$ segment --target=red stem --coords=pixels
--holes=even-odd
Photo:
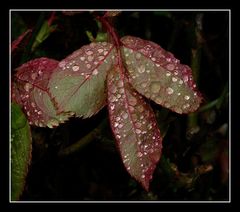
[[[117,56],[118,64],[120,67],[121,71],[123,71],[124,70],[122,66],[122,61],[120,48],[121,44],[121,42],[118,35],[117,34],[115,30],[107,20],[108,19],[103,16],[104,17],[99,17],[98,15],[97,19],[103,24],[107,31],[110,35],[113,41],[113,43],[117,50]]]

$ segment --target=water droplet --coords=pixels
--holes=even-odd
[[[167,77],[171,76],[171,73],[167,71],[166,74]]]
[[[97,53],[101,53],[105,50],[101,49],[96,50],[99,52]]]
[[[61,68],[63,68],[66,64],[66,62],[65,61],[61,61],[58,66]]]
[[[169,86],[166,90],[169,95],[173,94],[174,90],[170,87]]]
[[[31,77],[34,81],[37,77],[37,73],[33,73],[31,76]]]
[[[122,88],[120,88],[119,91],[119,93],[123,94],[124,93],[124,89]]]
[[[85,66],[89,69],[92,67],[90,66],[92,65],[88,64]]]
[[[117,122],[115,122],[114,125],[114,127],[118,127],[119,123]]]
[[[186,74],[183,78],[183,81],[186,82],[188,81],[188,76]]]
[[[130,170],[131,169],[129,165],[127,168],[127,170]]]
[[[130,105],[135,106],[137,103],[137,99],[135,97],[131,96],[132,97],[129,97],[128,101]]]
[[[170,106],[171,105],[167,102],[165,102],[165,107],[169,108]]]
[[[175,68],[176,67],[172,64],[168,64],[166,68],[171,71],[173,71]]]
[[[143,106],[141,105],[140,104],[137,108],[140,113],[142,113],[144,110]]]
[[[184,83],[183,82],[182,80],[179,80],[179,83],[180,85]]]
[[[134,124],[136,125],[135,126],[138,128],[139,128],[143,125],[139,122],[138,122]]]
[[[178,76],[176,75],[178,75],[178,71],[174,71],[174,75]]]
[[[145,71],[145,66],[144,65],[140,65],[142,66],[138,67],[138,72],[140,73],[144,73]]]
[[[104,51],[103,55],[104,54],[105,57],[108,53],[108,51]]]
[[[123,126],[123,124],[119,124],[118,127],[120,130]]]
[[[172,81],[175,82],[177,81],[177,78],[173,77],[172,76]]]
[[[160,89],[160,83],[158,82],[153,82],[152,84],[151,82],[150,88],[152,93],[158,93]]]
[[[120,139],[122,137],[120,135],[116,135],[116,138]]]
[[[36,106],[34,102],[32,102],[31,105],[33,107],[35,107]]]
[[[116,101],[116,97],[112,95],[111,97],[110,95],[109,101],[111,102],[115,102]]]
[[[93,61],[94,57],[92,56],[88,56],[88,58],[87,58],[89,62]]]
[[[80,57],[80,60],[83,61],[85,60],[85,57]]]
[[[110,108],[112,110],[114,110],[115,106],[116,105],[111,105]]]
[[[130,106],[129,105],[129,110],[130,112],[134,112],[135,111],[134,107]],[[133,115],[135,115],[134,113]]]
[[[127,60],[126,63],[128,65],[132,64],[131,63],[131,61]]]
[[[57,87],[59,86],[55,86],[55,89],[59,88]]]
[[[100,61],[104,59],[104,56],[100,56],[98,57],[99,61]]]
[[[42,114],[42,111],[40,111],[36,112],[40,115]]]
[[[189,100],[190,98],[190,96],[186,96],[188,95],[184,96],[184,98],[185,100]]]
[[[139,165],[142,167],[145,165],[143,164]]]
[[[136,54],[136,59],[140,59],[141,58],[141,54],[139,53]]]
[[[156,103],[161,104],[162,104],[162,99],[159,97],[157,97],[155,101]]]
[[[151,59],[152,61],[156,61],[156,58],[152,57]]]
[[[123,87],[123,81],[120,80],[117,84],[117,85],[119,88]]]
[[[128,115],[125,111],[122,115],[123,119],[127,119],[128,117]]]
[[[183,109],[185,109],[191,106],[189,104],[185,104],[184,106],[183,104]]]
[[[95,70],[92,72],[92,75],[97,75],[98,74],[98,70],[97,69],[93,69]]]
[[[24,87],[25,91],[29,92],[29,90],[33,87],[30,83],[26,83]]]
[[[138,152],[137,155],[137,157],[142,157],[144,155],[140,152]]]
[[[175,108],[175,111],[180,114],[182,114],[182,110],[179,108]]]
[[[148,127],[149,130],[153,129],[152,128],[152,124],[149,124]]]
[[[31,115],[29,111],[28,110],[27,114],[29,117]]]
[[[177,93],[178,96],[182,95],[180,94],[182,93]]]
[[[116,118],[116,121],[120,121],[121,119],[118,115]]]
[[[146,88],[147,87],[147,83],[145,82],[141,84],[142,89],[143,88]]]
[[[140,178],[143,178],[144,180],[145,176],[144,174],[140,176],[142,177]]]
[[[85,53],[88,55],[92,55],[93,53],[93,51],[90,51],[90,50]]]
[[[72,69],[74,72],[78,71],[79,70],[79,66],[73,66]]]
[[[139,134],[141,133],[141,130],[140,129],[136,129],[136,133]]]

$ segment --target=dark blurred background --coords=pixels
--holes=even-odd
[[[165,49],[172,52],[181,62],[192,67],[194,78],[204,98],[203,102],[198,112],[188,115],[179,115],[159,106],[151,103],[156,115],[161,132],[164,136],[163,145],[163,154],[153,176],[149,192],[144,191],[140,185],[134,180],[130,176],[124,168],[109,126],[107,109],[105,108],[93,117],[85,120],[73,118],[69,121],[54,129],[48,129],[32,127],[33,145],[32,162],[26,182],[26,188],[20,200],[80,200],[156,200],[160,201],[187,200],[229,200],[229,149],[229,135],[228,130],[229,124],[229,98],[228,94],[229,78],[229,11],[191,11],[124,11],[112,19],[119,36],[132,35],[155,42]],[[90,12],[70,13],[58,11],[53,12],[11,11],[11,36],[12,42],[28,29],[32,29],[32,33],[28,34],[18,48],[12,55],[12,69],[17,67],[28,60],[42,56],[61,60],[83,45],[90,43],[91,36],[95,37],[100,33],[104,32],[94,18],[94,14]],[[97,12],[99,16],[104,12]],[[48,20],[48,25],[43,24]]]

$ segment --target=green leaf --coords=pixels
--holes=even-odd
[[[60,62],[57,68],[54,70],[49,82],[49,90],[54,100],[57,104],[58,112],[74,112],[76,116],[86,118],[91,116],[97,113],[106,104],[106,100],[105,83],[107,71],[112,67],[114,55],[115,51],[112,44],[104,42],[100,42],[98,43],[93,43],[84,46]]]
[[[123,162],[129,174],[142,184],[142,185],[147,191],[149,188],[149,183],[152,178],[153,173],[161,155],[162,143],[162,139],[157,124],[155,116],[150,106],[145,102],[144,98],[133,89],[127,80],[122,74],[120,68],[116,67],[109,72],[107,81],[108,87],[108,105],[111,127],[117,142]]]
[[[191,70],[188,66],[180,64],[180,63],[171,53],[166,51],[153,42],[130,36],[127,36],[121,39],[124,45],[122,49],[122,54],[125,60],[125,65],[128,71],[130,82],[137,91],[143,95],[161,105],[178,113],[188,113],[197,110],[201,102],[201,95],[197,90],[192,75]]]
[[[31,159],[32,142],[30,128],[26,118],[24,114],[21,110],[20,106],[12,102],[11,107],[11,200],[14,201],[18,200],[24,189],[25,184],[25,180],[28,172],[28,167],[30,163]]]
[[[38,33],[34,42],[32,46],[31,51],[34,51],[42,42],[48,38],[51,33],[52,32],[56,29],[57,25],[55,25],[49,26],[48,21],[45,21],[42,26]]]
[[[46,127],[47,126],[51,128],[67,120],[72,113],[63,113],[57,114],[54,104],[54,101],[51,100],[51,95],[48,91],[47,88],[49,81],[49,79],[53,71],[58,65],[58,61],[52,59],[46,58],[38,58],[33,60],[29,61],[16,69],[17,73],[15,75],[16,82],[12,83],[12,97],[13,101],[14,101],[22,106],[24,111],[28,115],[29,124],[42,127]]]

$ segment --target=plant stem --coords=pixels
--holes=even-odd
[[[82,149],[90,143],[101,137],[101,130],[106,124],[106,120],[104,120],[93,130],[82,138],[73,144],[59,151],[58,154],[60,157],[67,156],[71,154],[81,150]]]
[[[22,56],[21,60],[21,64],[24,63],[29,60],[29,57],[31,53],[32,46],[35,41],[36,37],[37,36],[40,29],[41,29],[43,22],[44,24],[45,16],[45,12],[41,12],[36,25],[34,30],[33,31],[32,36],[27,46],[26,45],[26,49]]]

